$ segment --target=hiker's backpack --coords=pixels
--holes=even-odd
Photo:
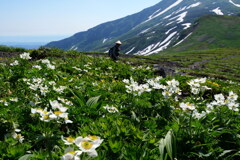
[[[114,47],[111,47],[108,52],[108,54],[111,58],[113,54]]]

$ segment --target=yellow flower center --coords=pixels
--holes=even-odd
[[[70,151],[67,153],[69,153],[73,155],[75,154],[75,151]]]
[[[16,139],[20,139],[22,137],[21,134],[16,134]]]
[[[90,138],[92,140],[97,140],[99,138],[96,136],[88,136],[88,138]]]
[[[44,114],[47,114],[49,112],[47,111],[43,111]]]
[[[46,120],[50,118],[48,115],[44,115],[43,118],[44,119]]]
[[[73,143],[75,139],[76,138],[71,137],[67,137],[66,140],[71,143]]]
[[[58,111],[54,111],[54,114],[58,116],[63,112]]]
[[[84,149],[88,150],[92,148],[93,144],[92,144],[88,141],[82,141],[81,145]]]

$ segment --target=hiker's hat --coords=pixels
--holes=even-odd
[[[121,41],[120,42],[119,40],[114,43],[119,44],[121,45],[122,44]]]

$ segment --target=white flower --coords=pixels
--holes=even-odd
[[[44,86],[40,85],[39,87],[41,94],[42,95],[46,95],[46,93],[50,92],[48,90],[48,86]]]
[[[53,89],[55,91],[59,93],[63,93],[63,91],[68,87],[62,86],[61,86],[58,88],[54,86]]]
[[[40,113],[41,117],[40,118],[41,121],[48,122],[57,118],[58,117],[54,114],[52,113],[54,112],[50,111],[49,112],[45,110],[44,112]]]
[[[63,105],[56,100],[52,101],[50,99],[50,103],[52,107],[52,109],[56,110],[57,109],[61,112],[66,112],[68,108],[63,106]]]
[[[61,101],[61,102],[67,104],[65,105],[70,105],[70,106],[74,104],[70,101],[66,99],[58,97],[58,100]]]
[[[234,93],[231,91],[230,90],[229,95],[227,99],[231,101],[236,101],[238,99],[238,95]]]
[[[51,64],[47,64],[47,68],[54,70],[55,68],[55,66]]]
[[[50,64],[50,61],[48,59],[44,59],[40,61],[44,64]]]
[[[96,141],[88,137],[82,138],[84,137],[78,137],[75,139],[75,143],[79,148],[82,152],[86,152],[89,156],[94,157],[98,156],[97,151],[96,153],[96,148],[99,147],[102,142],[102,140],[96,140]]]
[[[206,116],[206,112],[204,111],[203,111],[200,113],[195,110],[196,111],[194,111],[192,116],[197,119],[200,119]]]
[[[31,67],[38,69],[39,71],[40,69],[41,71],[42,67],[38,65],[35,65]]]
[[[74,144],[75,140],[76,139],[72,137],[68,137],[64,138],[62,135],[61,138],[64,142],[65,145],[69,145]]]
[[[81,68],[73,67],[71,67],[79,71],[83,71],[82,70]]]
[[[54,86],[52,85],[56,85],[56,82],[54,81],[49,81],[48,84]]]
[[[109,113],[114,113],[119,112],[117,108],[113,106],[112,106],[107,105],[102,108],[106,109]]]
[[[210,90],[211,88],[206,87],[208,86],[201,86],[201,84],[206,83],[206,78],[199,78],[191,80],[187,83],[187,84],[191,86],[191,92],[196,95],[200,93],[200,91]]]
[[[13,102],[18,102],[18,98],[16,97],[14,98],[10,98],[9,100]]]
[[[62,160],[80,160],[79,156],[82,154],[82,151],[78,150],[80,151],[74,151],[74,149],[70,147],[68,147],[65,151],[65,153],[61,159]]]
[[[20,55],[21,60],[22,59],[26,59],[27,60],[31,59],[30,54],[31,53],[24,52],[24,53]]]
[[[213,110],[214,109],[213,104],[207,104],[206,112],[209,113],[211,113]]]
[[[188,102],[186,103],[182,103],[184,102],[180,103],[179,107],[180,105],[180,109],[181,107],[183,111],[187,111],[188,110],[192,111],[195,110],[196,107],[192,104]]]
[[[31,108],[31,113],[34,114],[39,113],[39,114],[43,112],[44,110],[41,108]]]
[[[239,104],[238,103],[230,102],[232,103],[228,103],[227,105],[229,109],[235,111],[235,112],[239,112],[239,108],[238,110]]]
[[[12,135],[14,139],[18,140],[21,144],[22,143],[24,139],[24,136],[20,135],[22,134],[13,133],[13,135]]]
[[[19,63],[16,59],[13,63],[10,63],[11,66],[15,66],[20,64]]]
[[[214,95],[215,101],[216,99],[216,104],[219,105],[225,105],[225,101],[224,103],[225,99],[226,98],[222,95],[224,94],[216,94],[218,95]]]

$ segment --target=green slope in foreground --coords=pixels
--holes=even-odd
[[[8,57],[3,57],[0,62],[0,160],[24,160],[28,159],[35,160],[67,160],[71,159],[80,160],[154,160],[200,160],[204,159],[223,160],[240,159],[240,124],[239,108],[240,100],[239,83],[226,81],[178,75],[174,77],[161,78],[154,74],[154,70],[150,67],[144,66],[132,66],[135,60],[141,60],[146,57],[123,58],[116,62],[99,54],[86,55],[75,51],[64,51],[54,49],[50,50],[37,50],[26,53],[19,52],[13,55],[8,52]]]

